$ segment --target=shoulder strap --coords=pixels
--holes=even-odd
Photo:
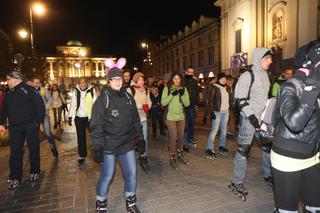
[[[134,89],[131,85],[129,88],[130,88],[133,98],[134,97],[136,92],[135,89],[135,87]]]
[[[251,99],[250,98],[251,89],[254,81],[254,77],[253,70],[251,69],[247,72],[249,72],[251,76],[251,80],[248,92],[247,100]]]

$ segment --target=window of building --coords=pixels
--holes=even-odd
[[[208,59],[209,65],[215,64],[214,63],[214,47],[210,47],[209,49],[208,47]]]
[[[190,55],[190,67],[194,67],[195,58],[195,54],[193,53],[191,54]]]
[[[98,70],[101,71],[102,69],[102,63],[98,63]]]
[[[186,49],[184,44],[182,47],[183,53],[184,55],[186,53]]]
[[[187,56],[184,56],[183,59],[183,69],[186,70],[188,66],[187,61]]]
[[[198,46],[201,47],[202,45],[202,40],[200,36],[198,39]]]
[[[241,29],[240,29],[236,31],[235,32],[235,46],[236,44],[235,48],[235,52],[237,53],[240,53],[241,51]]]
[[[191,40],[190,44],[190,48],[192,51],[193,47],[193,42]]]
[[[176,51],[176,56],[179,57],[179,48],[177,48]]]
[[[180,71],[180,59],[177,59],[176,62],[176,71]]]
[[[198,55],[199,53],[199,67],[203,66],[204,64],[204,51],[202,50],[200,51],[199,51]]]
[[[208,37],[208,41],[211,42],[213,41],[213,32],[209,32]]]

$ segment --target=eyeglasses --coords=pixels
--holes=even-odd
[[[123,78],[111,78],[110,81],[117,82],[122,82],[123,80]]]

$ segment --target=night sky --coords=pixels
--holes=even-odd
[[[191,26],[193,20],[198,20],[201,15],[215,17],[219,17],[220,13],[218,8],[213,5],[214,0],[192,0],[188,1],[178,0],[162,0],[158,1],[134,0],[49,0],[41,2],[46,3],[47,11],[45,17],[34,17],[34,30],[35,48],[40,53],[56,54],[56,45],[66,44],[67,40],[80,40],[83,44],[91,46],[93,54],[97,55],[102,54],[107,55],[111,54],[117,57],[127,57],[129,66],[141,63],[143,56],[145,50],[141,49],[139,44],[143,41],[155,41],[159,40],[160,36],[171,35],[177,32],[184,29],[185,25]],[[10,35],[12,42],[16,48],[16,51],[23,50],[31,41],[22,41],[17,36],[17,28],[24,26],[28,27],[28,1],[18,0],[2,0],[0,4],[0,28]]]

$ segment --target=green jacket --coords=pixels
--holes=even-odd
[[[272,87],[272,96],[275,97],[278,95],[279,89],[281,84],[287,80],[281,75],[282,76],[279,76],[275,82]]]
[[[170,93],[177,89],[171,88],[170,89],[169,93],[167,85],[163,90],[162,94],[161,103],[163,106],[167,106],[168,111],[167,116],[165,119],[172,121],[177,121],[184,120],[185,118],[184,111],[184,107],[188,107],[190,105],[190,101],[188,92],[186,88],[184,88],[184,92],[183,96],[178,95],[174,96]]]

